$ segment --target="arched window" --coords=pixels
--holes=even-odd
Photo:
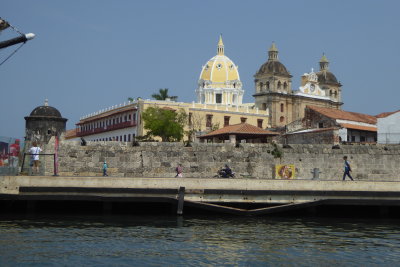
[[[280,117],[280,122],[284,122],[284,120],[285,120],[283,116]]]
[[[330,92],[330,96],[334,95],[333,94],[331,89]]]
[[[281,112],[284,112],[284,104],[282,103],[281,102],[280,107]]]
[[[233,83],[233,88],[236,88],[236,83]]]
[[[287,83],[285,81],[283,86],[285,90],[286,88],[287,90]]]
[[[266,88],[269,89],[270,89],[270,84],[268,80],[266,83]]]
[[[261,81],[259,84],[259,90],[262,91],[263,89],[263,84]]]
[[[282,82],[278,81],[277,88],[280,89],[281,89],[281,83]]]

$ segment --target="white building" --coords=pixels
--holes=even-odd
[[[397,110],[399,111],[382,113],[376,116],[377,117],[378,139],[378,143],[381,144],[400,144],[400,110]]]

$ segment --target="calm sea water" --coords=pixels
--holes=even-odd
[[[285,218],[272,218],[210,217],[202,216],[190,217],[160,216],[156,217],[148,216],[128,217],[63,217],[20,219],[0,218],[0,266],[7,266],[134,266],[400,266],[400,220],[363,219]]]

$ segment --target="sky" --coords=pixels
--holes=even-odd
[[[399,110],[400,90],[398,80],[400,68],[400,15],[400,0],[346,0],[328,1],[282,0],[278,1],[256,0],[201,0],[170,1],[160,0],[133,1],[123,0],[108,1],[98,0],[42,0],[30,1],[14,0],[1,3],[0,16],[8,21],[22,32],[36,34],[36,38],[28,42],[0,67],[0,136],[24,137],[25,118],[35,107],[43,105],[45,99],[49,99],[49,105],[57,108],[64,118],[68,118],[67,129],[72,129],[82,116],[127,101],[128,97],[148,99],[161,88],[169,88],[169,95],[178,95],[178,101],[191,102],[196,100],[195,91],[202,66],[216,54],[218,38],[222,33],[226,54],[238,67],[245,94],[244,102],[254,102],[254,74],[268,58],[267,52],[272,42],[276,43],[279,53],[279,58],[293,76],[292,89],[299,89],[301,74],[319,69],[319,60],[324,52],[330,62],[330,69],[342,84],[343,110],[374,115],[384,112]],[[0,42],[17,36],[16,32],[8,29],[0,33]],[[0,62],[9,56],[18,46],[0,50]]]

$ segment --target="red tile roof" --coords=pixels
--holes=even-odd
[[[395,113],[400,112],[400,110],[396,110],[398,111],[390,112],[384,112],[379,114],[374,117],[378,118],[384,118]]]
[[[247,123],[239,123],[241,124],[229,125],[227,126],[209,133],[199,137],[201,138],[214,136],[221,135],[235,134],[254,135],[278,135],[278,133],[270,131],[251,125]]]
[[[377,132],[377,127],[371,127],[359,125],[357,125],[351,124],[344,123],[340,124],[342,127],[350,129],[359,130],[375,132]]]
[[[64,139],[69,139],[76,138],[77,136],[77,128],[69,130],[66,131],[64,137],[66,138]]]
[[[327,117],[334,119],[339,119],[352,121],[361,122],[372,124],[376,124],[377,120],[376,117],[370,115],[352,112],[349,112],[341,110],[329,108],[325,108],[313,106],[308,106],[306,107],[317,112]]]

